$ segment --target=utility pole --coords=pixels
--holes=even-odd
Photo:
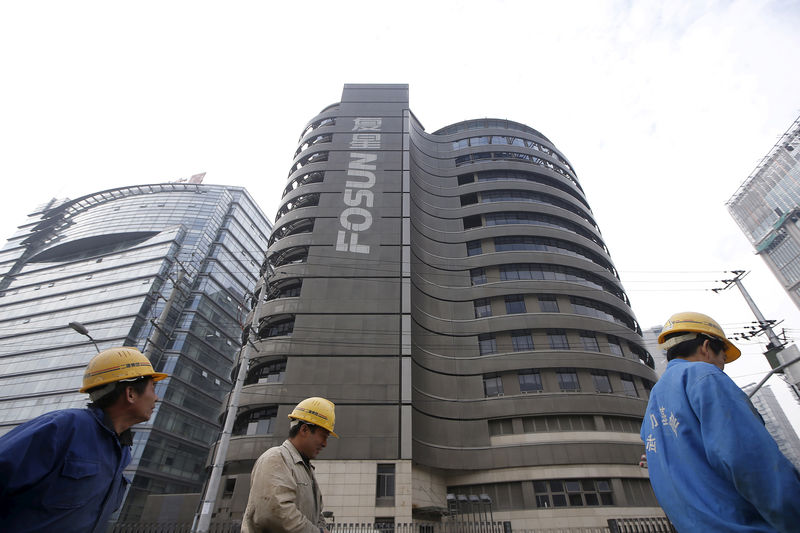
[[[725,280],[721,280],[722,283],[726,283],[726,287],[712,289],[713,292],[718,293],[727,289],[732,285],[736,285],[756,318],[762,331],[766,334],[769,341],[767,345],[768,350],[780,349],[785,345],[775,333],[772,327],[773,321],[767,321],[748,292],[745,288],[741,281],[748,273],[742,270],[735,270],[730,272],[736,275],[733,279]]]
[[[748,273],[742,270],[733,270],[734,278],[719,281],[725,283],[724,287],[712,289],[716,294],[734,285],[738,288],[758,321],[759,328],[747,337],[762,333],[766,334],[768,339],[767,350],[764,354],[772,369],[765,377],[749,394],[750,398],[756,393],[772,374],[787,371],[792,372],[788,367],[800,360],[796,357],[788,362],[784,362],[781,353],[786,345],[774,331],[772,326],[776,324],[775,321],[766,320],[741,281]],[[791,378],[786,381],[796,398],[800,399],[796,385]],[[798,353],[796,348],[793,344],[787,352],[787,356],[792,357],[791,352]]]
[[[224,424],[214,456],[211,473],[197,514],[192,529],[192,533],[208,533],[211,519],[215,505],[225,462],[234,424],[239,406],[241,392],[248,370],[252,350],[258,352],[258,350],[249,338],[254,328],[257,330],[260,317],[261,305],[259,296],[254,309],[250,329],[241,349],[236,382],[229,398]]]

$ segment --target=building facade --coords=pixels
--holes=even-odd
[[[650,355],[652,356],[654,364],[654,369],[659,378],[661,377],[665,370],[668,362],[666,358],[666,351],[660,348],[658,341],[658,338],[663,328],[664,327],[660,326],[653,326],[647,329],[643,330],[642,337],[643,335],[644,345]]]
[[[761,387],[750,400],[763,418],[766,428],[782,452],[800,472],[800,438],[786,415],[770,386],[766,385]],[[749,394],[757,384],[751,383],[741,389]]]
[[[36,209],[0,251],[0,430],[3,434],[22,422],[54,409],[84,407],[89,397],[78,392],[86,364],[97,353],[91,342],[68,327],[69,322],[82,322],[101,350],[118,345],[135,346],[148,355],[157,370],[169,373],[171,378],[157,383],[156,391],[161,399],[148,423],[135,426],[133,459],[125,474],[132,480],[120,518],[129,521],[139,517],[147,493],[196,493],[203,487],[205,455],[220,429],[217,420],[222,398],[231,386],[230,373],[241,342],[241,325],[248,308],[248,294],[256,282],[271,226],[245,189],[202,184],[196,176],[193,183],[169,183],[118,188],[90,194],[73,200],[52,200]]]
[[[638,432],[655,375],[634,314],[575,172],[566,158],[542,133],[520,123],[490,119],[465,121],[428,134],[409,109],[407,85],[346,85],[340,102],[323,109],[302,131],[270,240],[255,309],[248,318],[254,349],[224,473],[217,516],[240,516],[247,500],[250,469],[262,451],[285,440],[288,415],[294,404],[308,396],[325,396],[336,403],[336,433],[315,464],[328,509],[338,522],[398,523],[413,520],[450,520],[490,509],[494,520],[510,521],[514,527],[604,526],[608,517],[662,516],[639,461],[643,448]]]
[[[800,229],[797,224],[800,210],[800,119],[798,117],[726,204],[730,213],[760,256],[762,257],[796,305],[800,308]]]

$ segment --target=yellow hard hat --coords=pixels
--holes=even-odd
[[[659,343],[662,349],[666,350],[682,342],[696,337],[693,333],[705,334],[718,339],[724,343],[725,363],[731,363],[740,357],[741,351],[728,340],[719,324],[710,317],[704,314],[693,312],[680,312],[671,316],[665,324],[658,338]],[[670,333],[687,332],[687,335],[673,337],[665,342],[664,338]]]
[[[167,374],[155,372],[149,360],[138,349],[131,347],[118,347],[105,350],[96,355],[88,364],[83,379],[83,384],[79,391],[83,393],[87,391],[107,384],[124,380],[131,380],[147,376],[151,376],[155,382],[167,378]]]
[[[329,431],[330,435],[338,438],[338,435],[334,432],[335,416],[334,410],[335,406],[332,402],[324,398],[318,397],[311,397],[300,402],[288,416],[289,420],[300,420],[323,428]]]

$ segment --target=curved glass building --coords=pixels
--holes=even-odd
[[[133,459],[125,474],[132,480],[120,518],[133,521],[141,515],[147,494],[199,492],[204,481],[204,459],[220,428],[216,420],[224,395],[231,388],[230,372],[241,341],[241,324],[248,307],[271,225],[244,188],[200,184],[200,175],[191,183],[166,183],[109,189],[71,200],[52,200],[36,209],[0,252],[0,432],[4,433],[20,423],[54,409],[83,407],[88,401],[87,395],[78,393],[86,363],[97,353],[91,342],[68,327],[73,320],[83,324],[101,349],[122,345],[139,347],[151,360],[157,370],[169,373],[171,378],[157,383],[156,392],[162,400],[148,423],[135,426]]]
[[[481,511],[516,528],[604,527],[611,518],[662,516],[639,461],[643,448],[638,432],[655,374],[638,324],[584,192],[568,158],[538,130],[509,120],[471,119],[428,134],[409,109],[406,85],[346,85],[341,102],[326,108],[307,125],[299,139],[256,293],[260,302],[248,318],[255,348],[226,465],[227,497],[219,511],[240,514],[246,501],[249,471],[258,455],[287,437],[287,416],[294,404],[308,396],[325,396],[336,403],[338,439],[331,439],[316,464],[326,503],[338,522],[379,522],[475,520]]]

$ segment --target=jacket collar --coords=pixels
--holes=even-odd
[[[133,433],[129,428],[118,435],[115,431],[109,417],[100,407],[91,406],[87,408],[92,414],[98,423],[118,440],[121,446],[131,446],[133,442]]]
[[[288,438],[283,442],[282,446],[288,450],[295,464],[300,463],[306,464],[312,468],[315,468],[309,461],[305,461],[300,453],[294,446]]]

